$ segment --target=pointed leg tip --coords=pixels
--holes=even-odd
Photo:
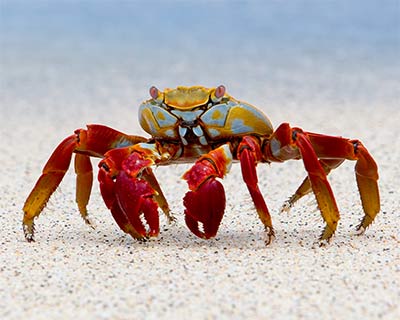
[[[324,236],[324,234],[322,234],[318,242],[319,247],[327,247],[330,243],[331,245],[334,235],[335,234],[332,234],[328,237]]]
[[[288,200],[284,202],[280,210],[281,213],[289,213],[291,208],[293,207],[293,204]]]
[[[89,217],[87,216],[83,218],[85,223],[91,228],[94,230],[96,229],[96,225],[94,221],[95,220],[93,220]]]
[[[26,238],[27,242],[31,243],[36,241],[35,240],[33,234],[25,234],[25,240]]]
[[[276,237],[275,236],[275,232],[273,228],[269,227],[265,227],[264,236],[264,242],[266,246],[268,246],[274,241]]]
[[[97,228],[94,222],[91,218],[86,207],[86,205],[84,206],[82,206],[78,204],[78,208],[82,219],[83,219],[85,223],[93,229]]]
[[[356,228],[355,234],[357,235],[361,235],[365,233],[366,228],[361,224]]]
[[[27,241],[28,242],[34,242],[34,225],[33,221],[29,222],[23,222],[22,227],[23,225],[23,230],[25,238]]]
[[[167,217],[167,222],[166,226],[164,226],[163,230],[166,231],[168,231],[170,226],[176,226],[177,224],[177,219],[174,215],[173,216],[170,212]]]
[[[321,238],[318,243],[318,247],[326,247],[329,243],[329,241],[325,239],[321,240]]]
[[[357,234],[363,234],[365,231],[373,222],[377,213],[376,213],[372,215],[372,217],[368,214],[365,215],[359,224],[356,229]]]
[[[177,224],[177,219],[174,215],[170,213],[168,217],[167,216],[167,221],[168,225],[173,225]]]

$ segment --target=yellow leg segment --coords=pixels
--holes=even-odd
[[[93,182],[93,171],[90,159],[90,157],[82,154],[75,154],[75,162],[76,184],[76,201],[81,215],[84,220],[88,225],[93,226],[88,216],[87,205],[89,201],[90,196]]]
[[[49,199],[60,183],[69,167],[73,151],[76,145],[76,136],[72,135],[61,142],[59,146],[55,150],[46,164],[39,179],[25,202],[23,209],[24,214],[23,221],[23,231],[28,242],[33,241],[34,227],[34,218],[39,216],[40,213],[46,205]]]

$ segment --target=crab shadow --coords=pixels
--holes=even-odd
[[[249,230],[227,230],[229,229],[220,230],[216,237],[208,240],[197,238],[184,225],[172,225],[162,230],[157,238],[153,238],[143,241],[134,239],[128,235],[123,233],[117,228],[110,229],[97,227],[96,229],[81,228],[68,231],[65,236],[61,232],[56,235],[51,235],[49,241],[58,240],[76,245],[94,246],[103,245],[107,247],[124,247],[130,250],[155,249],[159,248],[163,250],[202,249],[208,248],[210,250],[241,249],[262,250],[281,248],[317,248],[321,246],[318,238],[320,231],[318,228],[305,227],[301,229],[288,230],[286,229],[276,229],[276,235],[271,244],[266,245],[264,239],[264,233],[260,224]],[[336,235],[329,244],[323,247],[335,246],[355,241],[361,241],[366,235],[360,237],[353,234],[348,229]],[[366,241],[371,241],[371,239],[363,239]]]

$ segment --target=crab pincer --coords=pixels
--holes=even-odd
[[[149,172],[152,161],[148,159],[144,159],[139,153],[135,152],[125,158],[126,154],[130,150],[127,148],[112,151],[106,154],[106,159],[102,160],[99,165],[100,169],[99,178],[101,192],[106,205],[111,211],[117,223],[121,229],[135,238],[140,239],[148,237],[156,237],[159,233],[159,226],[158,205],[154,198],[157,193],[147,181],[144,177]]]
[[[224,213],[226,200],[224,189],[221,183],[213,178],[211,178],[202,183],[197,190],[187,192],[183,200],[185,208],[185,222],[189,229],[197,236],[201,238],[208,239],[214,237],[217,232]],[[203,230],[199,230],[201,225]]]
[[[224,189],[222,185],[216,178],[222,178],[230,168],[232,157],[229,147],[230,146],[226,144],[212,151],[199,159],[192,168],[185,173],[183,177],[188,183],[190,191],[187,192],[183,200],[185,208],[185,222],[189,229],[197,236],[204,239],[212,238],[216,235],[225,210],[226,199]]]

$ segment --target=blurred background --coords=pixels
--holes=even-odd
[[[226,85],[231,95],[259,106],[278,118],[274,123],[293,120],[291,114],[307,107],[329,108],[333,105],[364,108],[395,107],[399,105],[400,43],[400,4],[398,0],[320,1],[308,0],[286,1],[39,1],[14,1],[0,0],[0,52],[1,108],[2,118],[41,115],[42,121],[55,122],[66,107],[81,113],[73,115],[75,126],[80,123],[102,121],[128,129],[123,120],[125,114],[136,122],[137,105],[148,96],[148,89],[152,84],[160,88],[199,84],[206,86]],[[116,107],[123,116],[111,114]]]

